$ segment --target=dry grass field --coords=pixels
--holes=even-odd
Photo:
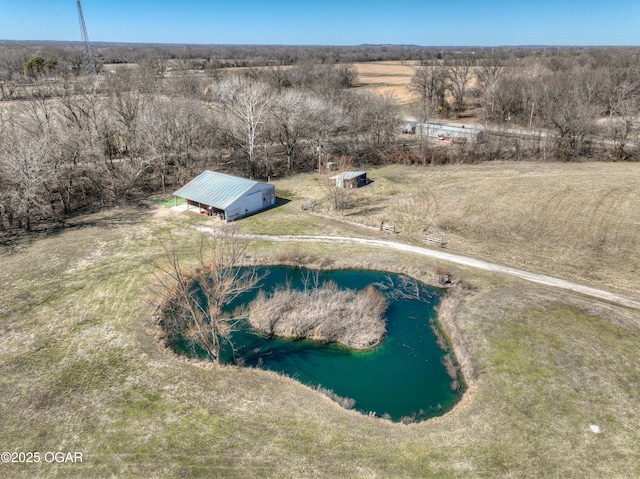
[[[381,94],[391,95],[397,100],[399,104],[405,104],[414,101],[414,97],[410,90],[411,81],[415,73],[416,61],[410,61],[404,62],[396,61],[357,63],[354,64],[358,74],[356,84],[368,90]]]
[[[358,75],[356,79],[356,85],[361,88],[380,94],[384,94],[393,96],[401,107],[406,107],[416,101],[417,97],[411,90],[411,81],[419,65],[419,61],[381,61],[377,62],[353,63]],[[469,82],[467,88],[477,87],[477,81],[474,76]],[[446,99],[451,102],[453,99],[449,94]]]
[[[391,95],[402,105],[414,101],[414,97],[410,90],[411,80],[414,75],[417,62],[413,61],[399,62],[401,61],[383,61],[379,62],[374,62],[352,63],[358,73],[355,82],[357,87],[380,94],[386,94]],[[223,71],[232,72],[240,72],[248,70],[248,67],[235,67],[233,68],[227,68]],[[271,68],[269,67],[257,67],[257,69],[264,68]],[[284,66],[284,69],[291,67]]]
[[[396,226],[402,239],[419,245],[425,233],[445,239],[446,250],[575,281],[640,295],[640,209],[636,208],[640,200],[640,163],[537,163],[521,162],[472,165],[455,165],[442,168],[390,166],[368,170],[368,175],[373,181],[370,185],[350,192],[344,219],[356,223],[378,225],[382,222]],[[317,177],[310,175],[284,180],[279,184],[295,198],[315,198],[319,204],[317,210],[331,215],[326,188],[318,187]]]
[[[0,245],[0,396],[2,400],[1,451],[80,451],[83,463],[1,464],[6,478],[153,477],[300,478],[309,477],[396,478],[565,478],[640,477],[640,370],[634,360],[640,347],[640,311],[615,306],[492,273],[486,273],[400,252],[334,244],[300,244],[309,261],[339,267],[347,265],[406,272],[427,280],[440,265],[477,287],[456,309],[448,332],[455,330],[457,348],[464,348],[474,366],[467,378],[469,387],[460,405],[444,416],[418,424],[400,425],[340,408],[323,395],[288,378],[259,370],[207,365],[178,358],[158,345],[147,285],[151,278],[150,261],[160,255],[160,240],[170,231],[180,242],[184,264],[189,264],[196,226],[226,227],[208,217],[133,207],[81,218],[67,229],[44,236],[6,242]],[[299,208],[306,197],[325,197],[314,176],[302,176],[276,182],[278,194],[290,202],[234,224],[241,232],[291,234],[334,234],[380,238],[383,234],[350,223],[382,219],[401,228],[393,240],[417,243],[423,227],[434,227],[445,235],[448,250],[467,253],[636,293],[639,285],[631,271],[638,258],[637,166],[629,164],[505,164],[428,168],[388,167],[369,171],[374,183],[353,193],[345,221],[307,213]],[[250,243],[251,259],[261,263],[278,257],[286,245],[263,240]],[[590,260],[594,273],[585,273]],[[402,215],[391,216],[402,205]]]

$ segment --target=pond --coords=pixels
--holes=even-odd
[[[435,317],[435,310],[442,292],[415,281],[405,283],[409,278],[387,273],[355,270],[318,271],[320,283],[332,279],[339,287],[360,290],[373,283],[386,295],[389,305],[386,314],[387,336],[379,346],[370,350],[356,351],[340,345],[308,340],[289,339],[276,337],[266,338],[252,330],[247,321],[232,336],[235,353],[228,347],[222,350],[221,361],[261,368],[285,374],[304,384],[355,402],[352,408],[365,414],[373,414],[396,421],[419,421],[442,414],[451,409],[462,394],[462,389],[452,390],[453,381],[443,364],[446,353],[439,347],[430,323]],[[267,274],[258,287],[269,292],[288,281],[294,288],[303,288],[303,277],[310,271],[285,267],[269,267],[258,270]],[[254,291],[237,300],[243,303],[251,301],[258,292]]]

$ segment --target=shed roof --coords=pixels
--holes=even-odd
[[[472,127],[463,127],[448,125],[441,125],[437,127],[437,128],[441,130],[448,131],[466,133],[476,133],[480,131],[479,129]]]
[[[184,198],[221,209],[225,209],[235,201],[257,185],[261,184],[268,186],[267,184],[231,175],[206,170],[174,193],[174,196]]]
[[[350,171],[348,172],[343,172],[331,177],[331,179],[335,179],[342,178],[346,180],[354,179],[360,177],[367,174],[366,173],[365,171]]]

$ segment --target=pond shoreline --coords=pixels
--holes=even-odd
[[[477,393],[477,385],[476,366],[463,335],[456,321],[458,312],[468,298],[474,294],[475,286],[459,279],[454,277],[450,284],[442,285],[439,280],[439,275],[435,268],[429,270],[412,267],[384,264],[370,261],[365,264],[361,262],[345,260],[335,261],[320,257],[310,257],[302,260],[298,257],[289,259],[286,254],[280,254],[275,262],[273,255],[249,257],[246,266],[264,267],[277,266],[283,266],[303,267],[310,270],[324,271],[331,270],[358,269],[375,272],[384,272],[405,275],[417,280],[428,286],[441,289],[445,292],[436,310],[436,319],[449,345],[449,349],[454,355],[459,369],[462,392],[458,400],[451,409],[442,415],[430,418],[426,422],[437,421],[466,407]]]
[[[358,264],[348,261],[333,262],[328,265],[326,259],[315,260],[303,263],[305,269],[320,271],[357,270],[404,275],[421,282],[430,287],[434,287],[444,291],[440,304],[436,311],[436,320],[445,336],[449,346],[448,350],[455,355],[461,389],[456,400],[446,412],[439,416],[430,417],[427,421],[440,418],[451,414],[468,403],[476,389],[473,364],[455,320],[456,312],[472,289],[467,283],[455,281],[446,285],[438,284],[438,275],[436,271],[420,270],[405,267],[391,268],[387,265]],[[279,258],[275,262],[272,256],[254,256],[245,261],[244,267],[289,267],[300,268],[300,264],[296,262],[292,264]],[[169,350],[171,355],[189,363],[208,368],[217,367],[204,360],[189,358],[176,352],[166,340],[161,331],[157,340],[162,343],[164,349]],[[360,411],[354,411],[357,415],[368,415]],[[324,395],[315,388],[307,385],[319,394]],[[414,422],[409,419],[405,424]],[[225,364],[220,366],[229,367]],[[380,416],[376,417],[387,420]]]

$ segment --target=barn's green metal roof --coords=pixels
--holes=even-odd
[[[216,172],[206,170],[174,193],[174,196],[183,198],[224,210],[235,201],[261,182]]]

